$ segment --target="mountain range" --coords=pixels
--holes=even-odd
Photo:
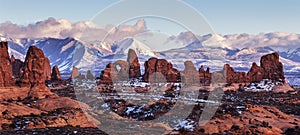
[[[17,39],[1,36],[1,40],[9,41],[9,52],[17,58],[23,60],[29,47],[33,45],[43,50],[51,62],[51,66],[59,65],[58,66],[61,72],[69,73],[74,65],[75,66],[84,71],[87,69],[94,69],[95,73],[99,72],[110,62],[112,62],[118,59],[126,59],[126,54],[130,48],[134,50],[138,53],[142,63],[151,57],[155,57],[167,59],[173,63],[175,67],[182,69],[184,68],[182,63],[187,60],[192,60],[198,68],[201,65],[212,67],[212,71],[222,69],[226,62],[236,68],[237,71],[244,71],[248,70],[253,61],[259,63],[259,58],[263,55],[274,52],[278,52],[281,56],[280,58],[284,65],[286,73],[300,73],[300,44],[300,36],[296,34],[277,33],[273,33],[254,35],[243,34],[237,35],[226,35],[210,34],[202,36],[191,36],[191,32],[186,32],[179,35],[161,39],[166,41],[162,43],[168,44],[168,42],[172,42],[180,44],[187,44],[183,47],[175,48],[163,51],[154,51],[149,44],[146,37],[141,40],[134,38],[126,38],[118,42],[108,43],[96,40],[87,42],[74,38],[69,37],[64,39],[54,38],[25,38]]]

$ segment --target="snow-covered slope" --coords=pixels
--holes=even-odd
[[[210,47],[219,48],[217,47],[223,48],[227,48],[231,49],[233,47],[229,46],[231,45],[227,43],[226,38],[223,37],[223,36],[216,34],[209,34],[207,35],[206,35],[200,38],[201,43],[202,41],[202,46],[206,47]]]
[[[135,50],[138,54],[148,56],[155,56],[154,51],[152,51],[152,49],[145,44],[140,41],[137,40],[133,38],[128,38],[124,40],[119,43],[118,42],[118,47],[116,51],[114,52],[117,54],[127,54],[129,49],[131,49]]]
[[[59,39],[52,38],[30,39],[7,39],[6,37],[5,41],[8,41],[9,45],[9,53],[19,59],[24,60],[28,49],[31,46],[36,46],[44,51],[45,55],[49,58],[52,66],[58,65],[59,69],[63,72],[67,72],[71,71],[72,67],[76,66],[79,68],[94,66],[95,60],[99,57],[103,57],[108,55],[112,53],[111,50],[107,50],[107,49],[97,45],[83,42],[73,38]]]

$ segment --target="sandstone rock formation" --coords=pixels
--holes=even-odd
[[[268,54],[261,57],[260,64],[262,66],[259,66],[255,63],[253,63],[251,68],[247,75],[248,81],[251,82],[258,82],[264,79],[269,79],[275,81],[281,82],[285,82],[284,71],[283,65],[279,60],[279,54],[277,53],[271,53],[273,54]]]
[[[129,75],[128,73],[129,69],[129,65],[128,62],[121,60],[119,60],[114,63],[111,63],[106,66],[105,70],[103,70],[100,76],[100,79],[102,83],[112,83],[116,81],[125,81],[129,79]]]
[[[263,79],[263,75],[264,73],[263,68],[262,68],[255,63],[253,63],[251,68],[247,74],[247,78],[248,82],[259,82]]]
[[[60,72],[58,66],[55,66],[52,68],[51,81],[61,81],[61,77]]]
[[[80,72],[79,72],[77,67],[73,66],[72,71],[71,77],[69,78],[73,79],[81,75]]]
[[[200,84],[199,75],[197,74],[199,74],[196,68],[192,62],[191,61],[187,61],[184,63],[185,67],[184,71],[183,71],[180,73],[181,77],[181,81],[186,84]]]
[[[166,60],[163,59],[151,58],[149,60],[145,62],[144,67],[145,65],[145,73],[143,76],[143,80],[147,82],[151,81],[160,82],[164,81],[171,82],[177,82],[179,81],[179,77],[180,75],[177,69],[173,68],[173,65]]]
[[[209,85],[211,83],[212,75],[210,72],[210,68],[208,67],[206,71],[205,71],[203,66],[202,65],[199,69],[199,75],[200,83],[205,85]]]
[[[277,53],[273,53],[271,54],[265,55],[261,57],[261,61],[260,62],[261,66],[263,69],[264,70],[263,79],[270,79],[274,81],[277,81],[284,82],[285,79],[284,74],[284,70],[283,65],[279,60],[279,54]]]
[[[100,78],[100,82],[103,83],[110,83],[114,82],[112,80],[113,76],[117,76],[111,73],[115,73],[117,71],[115,70],[117,69],[113,68],[113,64],[111,63],[109,63],[106,67],[101,73]]]
[[[133,49],[129,49],[127,60],[127,61],[129,64],[129,78],[136,78],[141,76],[140,66],[138,58],[136,53]]]
[[[223,71],[216,73],[214,80],[208,67],[206,71],[203,66],[200,67],[196,77],[193,73],[195,71],[195,67],[192,62],[185,62],[186,69],[181,72],[183,81],[184,83],[191,82],[189,83],[197,82],[194,80],[199,80],[201,85],[210,85],[213,80],[216,84],[217,82],[236,83],[243,83],[258,82],[264,79],[269,79],[275,81],[279,81],[284,82],[284,77],[283,64],[279,61],[279,57],[278,53],[274,53],[263,56],[261,59],[261,67],[254,63],[253,63],[251,68],[247,74],[244,72],[237,72],[228,64],[224,65]],[[133,50],[129,50],[129,55],[127,61],[122,61],[120,60],[112,64],[112,63],[107,65],[105,70],[101,74],[100,79],[104,82],[113,82],[113,80],[127,80],[128,78],[132,78],[139,77],[140,73],[140,66],[136,54]],[[167,61],[168,60],[154,58],[150,58],[149,60],[144,63],[145,68],[145,72],[142,77],[145,82],[176,82],[180,81],[180,73],[174,68],[172,64]]]
[[[227,63],[224,67],[224,70],[227,82],[228,83],[243,83],[248,82],[246,83],[255,82],[259,82],[263,80],[264,79],[269,79],[274,81],[283,82],[285,81],[283,64],[280,62],[279,61],[279,54],[277,53],[271,53],[273,54],[269,54],[262,56],[260,62],[261,66],[259,66],[255,63],[252,64],[252,66],[246,76],[244,72],[235,72],[233,68],[228,64]]]
[[[0,42],[0,87],[2,87],[11,86],[13,83],[12,75],[13,77],[12,71],[12,67],[8,51],[8,43],[6,42]]]
[[[23,72],[22,76],[20,80],[20,85],[23,86],[30,86],[29,96],[33,97],[44,98],[48,96],[56,96],[46,87],[45,82],[47,78],[46,77],[46,76],[49,71],[50,64],[48,59],[44,56],[44,54],[42,50],[34,46],[31,46],[28,51],[25,60],[23,68]]]
[[[11,57],[11,62],[13,75],[15,79],[19,79],[21,77],[22,73],[22,65],[23,67],[24,62],[20,61],[22,60],[16,59],[15,58],[13,54]]]
[[[85,75],[82,75],[79,71],[77,67],[73,66],[72,71],[72,73],[70,79],[72,80],[76,78],[79,79],[85,79]]]
[[[89,70],[88,70],[86,75],[86,79],[91,80],[95,80],[95,78],[91,71]]]
[[[226,79],[226,82],[230,84],[231,83],[245,83],[247,81],[246,74],[245,72],[235,72],[233,68],[228,64],[225,64],[224,69],[223,68]]]
[[[129,49],[127,60],[128,61],[119,60],[113,63],[109,63],[103,71],[101,72],[100,79],[102,83],[111,83],[115,81],[125,81],[130,79],[131,78],[136,78],[141,76],[140,66],[139,61],[137,55],[135,51],[131,49]]]
[[[44,66],[45,70],[44,71],[45,76],[45,80],[51,80],[51,71],[50,60],[46,57],[45,56],[45,61]]]

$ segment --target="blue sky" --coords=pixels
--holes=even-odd
[[[300,0],[224,0],[183,0],[203,14],[216,33],[224,34],[247,33],[256,34],[262,32],[266,33],[269,32],[281,32],[300,33]],[[0,0],[0,22],[11,21],[11,22],[24,25],[38,21],[44,20],[50,17],[67,19],[73,22],[78,21],[90,20],[93,16],[106,7],[118,1],[119,0],[50,0],[46,1],[36,0]],[[166,11],[170,5],[166,5]],[[155,26],[150,24],[150,28]]]

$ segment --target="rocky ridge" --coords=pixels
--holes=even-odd
[[[114,63],[108,64],[101,74],[100,77],[101,82],[107,82],[111,83],[114,81],[127,80],[130,78],[135,78],[142,77],[142,80],[146,82],[174,82],[193,83],[197,83],[201,85],[210,85],[211,83],[216,81],[216,78],[220,78],[224,77],[227,84],[238,83],[242,84],[249,83],[256,83],[261,81],[267,79],[277,82],[285,83],[285,80],[283,68],[283,64],[279,61],[279,57],[278,53],[274,53],[265,55],[261,57],[260,67],[255,63],[253,63],[251,68],[248,73],[242,72],[236,72],[229,64],[225,64],[223,70],[215,73],[210,73],[210,68],[208,67],[206,71],[202,65],[197,72],[195,65],[191,61],[187,61],[184,63],[185,67],[184,71],[179,72],[177,69],[173,68],[172,63],[171,63],[164,59],[159,59],[153,57],[149,59],[144,64],[145,72],[142,76],[140,73],[140,67],[137,56],[134,50],[129,50],[127,62],[125,61],[119,60]],[[215,80],[212,80],[213,74],[215,77]]]

